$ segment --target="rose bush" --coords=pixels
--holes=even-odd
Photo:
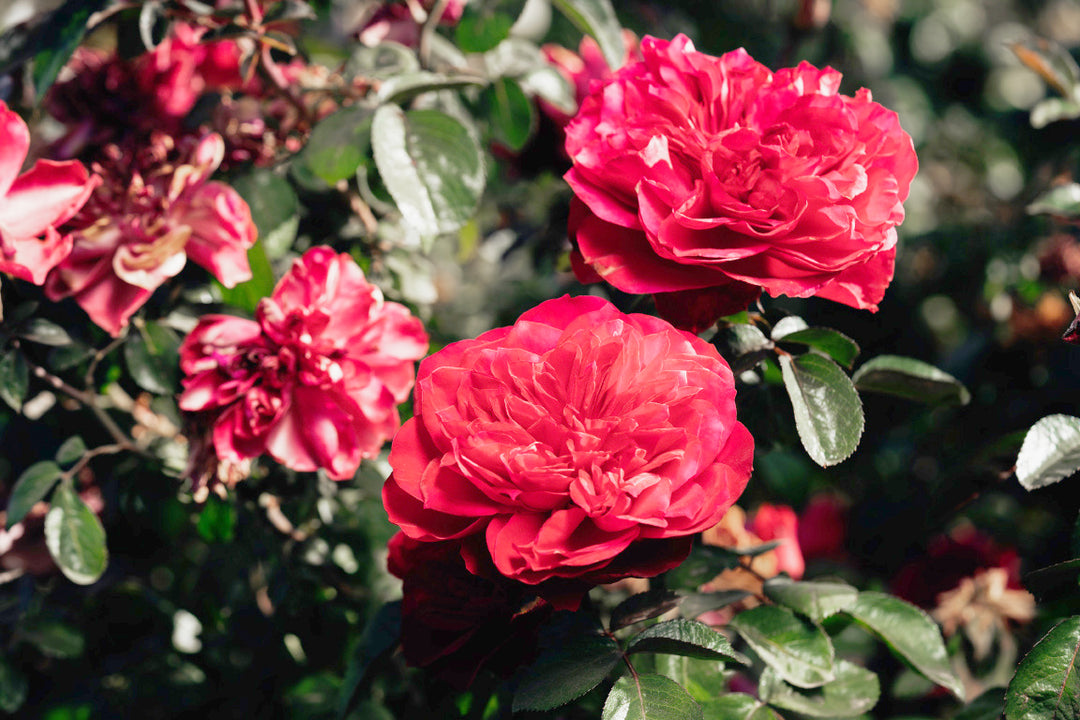
[[[689,550],[690,536],[716,523],[745,487],[752,465],[753,439],[735,416],[733,373],[713,347],[655,317],[624,314],[598,297],[565,297],[545,302],[522,315],[516,323],[449,346],[421,362],[414,394],[414,415],[394,438],[389,460],[393,469],[382,494],[390,518],[411,538],[427,542],[462,539],[462,553],[471,572],[493,572],[529,584],[569,579],[586,585],[634,575],[651,576],[678,564]]]
[[[816,296],[875,311],[893,275],[897,226],[904,218],[903,206],[918,165],[910,136],[902,130],[896,114],[874,102],[865,88],[852,97],[838,94],[841,75],[830,68],[818,69],[806,63],[773,73],[740,49],[715,58],[695,51],[690,39],[679,35],[670,42],[646,36],[641,42],[642,61],[622,67],[606,85],[595,86],[566,130],[568,153],[575,164],[565,177],[576,195],[569,229],[576,244],[575,268],[583,281],[601,278],[627,293],[681,294],[657,299],[662,314],[685,325],[701,326],[724,314],[741,310],[762,290],[772,295]]]
[[[368,283],[360,267],[346,254],[339,255],[326,246],[309,249],[277,284],[271,297],[261,300],[255,321],[224,315],[204,315],[180,348],[180,366],[185,375],[179,407],[188,412],[210,414],[211,440],[218,460],[236,465],[266,452],[285,465],[301,472],[324,468],[334,480],[353,477],[362,458],[374,456],[399,425],[397,405],[406,399],[414,381],[413,363],[427,351],[427,337],[419,320],[400,304],[384,301],[378,288]]]

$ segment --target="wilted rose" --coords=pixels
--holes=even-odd
[[[73,244],[69,235],[59,233],[56,229],[74,215],[84,204],[100,179],[90,175],[82,164],[75,161],[57,162],[39,159],[29,171],[19,174],[29,150],[30,136],[26,123],[0,100],[0,271],[40,285],[50,270],[67,257]]]
[[[875,310],[893,276],[896,231],[917,165],[911,139],[901,128],[896,114],[875,103],[865,88],[852,97],[839,95],[840,73],[806,64],[772,73],[740,49],[715,58],[698,52],[684,35],[669,42],[646,36],[640,45],[644,60],[624,66],[604,85],[595,87],[567,129],[567,150],[575,166],[565,175],[576,196],[569,225],[577,250],[575,268],[584,280],[600,278],[629,293],[680,293],[660,307],[665,316],[685,326],[701,326],[703,320],[677,311],[683,303],[716,316],[744,309],[760,290],[776,295],[823,297],[859,308]],[[709,303],[695,299],[702,294],[714,296]]]
[[[304,472],[323,467],[334,480],[353,477],[362,458],[375,455],[400,424],[396,406],[407,398],[414,376],[413,363],[427,352],[427,338],[420,322],[402,305],[384,301],[379,289],[367,281],[358,265],[346,254],[339,255],[325,246],[308,249],[258,307],[256,321],[221,315],[205,315],[180,347],[180,364],[185,376],[180,408],[194,413],[211,413],[213,446],[219,459],[236,465],[266,452],[286,466]]]
[[[421,362],[414,398],[414,415],[395,436],[390,455],[393,474],[384,487],[383,499],[391,519],[410,537],[427,542],[463,538],[462,551],[470,571],[479,572],[491,564],[504,576],[530,584],[569,580],[582,587],[630,576],[652,576],[684,560],[692,535],[716,523],[746,486],[752,463],[753,439],[735,417],[733,375],[714,347],[652,316],[623,314],[607,301],[588,296],[550,300],[523,314],[516,323],[449,346]]]

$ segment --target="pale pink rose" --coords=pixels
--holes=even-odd
[[[840,73],[803,64],[773,73],[740,49],[715,58],[698,52],[684,35],[669,42],[646,36],[641,43],[643,60],[623,67],[605,84],[595,86],[566,130],[568,153],[575,164],[565,177],[576,195],[569,225],[579,256],[575,266],[584,280],[599,277],[625,291],[635,293],[681,293],[661,311],[678,324],[701,325],[701,318],[686,319],[676,310],[704,292],[716,298],[696,306],[717,315],[742,310],[758,292],[799,297],[816,296],[875,311],[893,275],[897,229],[917,164],[911,138],[902,130],[896,114],[873,102],[865,88],[851,97],[839,94]]]
[[[105,182],[91,197],[83,211],[68,225],[74,241],[71,253],[48,277],[44,288],[51,299],[73,297],[95,323],[113,335],[118,335],[133,313],[147,301],[155,289],[182,270],[189,258],[211,272],[228,288],[252,278],[246,252],[255,242],[257,232],[247,204],[229,185],[208,180],[221,162],[225,145],[217,134],[182,138],[174,148],[172,138],[157,133],[148,146],[127,153],[111,145],[108,164],[99,165]]]
[[[358,265],[346,254],[339,255],[325,246],[307,251],[278,283],[271,297],[261,300],[255,321],[220,315],[204,316],[180,347],[180,364],[185,376],[180,408],[191,413],[209,413],[213,446],[219,460],[236,465],[265,453],[286,466],[303,472],[324,468],[333,479],[352,478],[362,458],[375,456],[400,423],[396,407],[408,397],[414,378],[413,363],[425,354],[428,342],[421,323],[400,304],[384,301],[378,288],[368,283]]]
[[[777,572],[785,572],[791,577],[797,580],[801,578],[805,571],[805,563],[798,540],[798,519],[794,510],[788,505],[760,504],[748,525],[748,530],[754,534],[764,542],[780,541],[780,545],[775,550],[777,561]]]
[[[57,228],[73,216],[84,204],[99,181],[98,177],[89,175],[85,167],[77,161],[56,162],[48,160],[38,160],[29,171],[19,174],[29,151],[30,133],[24,121],[0,100],[0,271],[39,285],[43,283],[48,272],[70,254],[72,243],[70,235],[58,233]]]
[[[390,457],[393,474],[384,486],[383,499],[390,518],[412,539],[428,542],[462,538],[462,554],[471,572],[483,574],[492,569],[511,579],[535,585],[552,581],[563,596],[552,601],[571,607],[589,585],[632,576],[652,576],[683,561],[695,534],[715,524],[744,489],[752,467],[753,439],[736,418],[734,381],[730,368],[711,345],[652,316],[623,314],[607,301],[587,296],[550,300],[523,314],[516,323],[448,346],[421,362],[414,394],[414,415],[394,437]],[[552,600],[542,585],[537,591]]]

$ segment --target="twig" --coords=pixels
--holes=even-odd
[[[418,45],[418,54],[422,67],[426,68],[430,68],[431,38],[443,15],[449,4],[449,0],[438,0],[430,13],[426,21],[422,27]]]

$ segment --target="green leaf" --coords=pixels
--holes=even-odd
[[[1016,461],[1016,477],[1024,488],[1030,491],[1053,484],[1075,473],[1080,467],[1080,418],[1061,414],[1054,414],[1043,418],[1036,422],[1026,434]]]
[[[18,335],[26,340],[45,345],[58,347],[71,344],[72,340],[68,333],[58,325],[43,318],[32,318],[19,329]]]
[[[299,224],[299,203],[293,188],[287,180],[274,172],[264,169],[257,169],[235,179],[231,184],[248,205],[257,228],[259,241],[269,259],[280,259],[292,246]]]
[[[1057,186],[1042,194],[1026,207],[1027,214],[1049,214],[1069,218],[1074,218],[1080,216],[1080,183],[1070,183]]]
[[[786,578],[776,577],[766,581],[763,587],[765,595],[772,600],[801,614],[816,622],[820,622],[826,618],[852,605],[858,599],[858,592],[854,587],[841,582],[808,581],[796,582]]]
[[[742,693],[729,693],[702,703],[705,720],[780,720],[778,715],[761,701],[750,695]]]
[[[627,653],[647,652],[664,653],[702,659],[733,660],[749,666],[750,661],[744,656],[734,650],[726,637],[702,623],[680,618],[655,624],[646,629],[630,640],[627,649]]]
[[[139,327],[137,332],[131,333],[124,345],[124,357],[133,381],[142,388],[152,393],[170,395],[176,392],[178,379],[178,356],[180,340],[173,330],[155,322],[146,322]]]
[[[782,318],[774,325],[771,331],[771,337],[774,341],[778,341],[793,333],[800,332],[809,328],[809,326],[803,318],[794,315],[790,315]]]
[[[1023,577],[1023,586],[1042,600],[1059,591],[1066,594],[1075,594],[1080,574],[1080,557],[1065,561],[1032,571]]]
[[[856,602],[843,611],[884,640],[891,651],[928,679],[952,692],[959,699],[964,700],[963,685],[951,669],[940,630],[932,618],[919,608],[895,597],[875,592],[861,592]]]
[[[19,628],[19,635],[25,640],[36,647],[43,654],[49,657],[64,659],[76,658],[82,655],[85,649],[85,639],[82,633],[77,629],[55,620],[40,618],[23,621]]]
[[[564,705],[592,690],[616,667],[622,656],[617,643],[609,637],[588,634],[570,637],[563,645],[541,654],[535,663],[526,671],[514,696],[513,711],[534,710],[547,710]]]
[[[354,176],[358,168],[365,160],[371,145],[372,109],[364,105],[353,105],[327,116],[315,126],[307,143],[295,162],[331,186],[342,180],[348,180]]]
[[[423,71],[417,71],[398,75],[388,78],[381,83],[376,97],[380,103],[404,103],[423,93],[444,90],[459,90],[463,88],[478,86],[485,84],[482,78],[475,76],[455,76]]]
[[[740,601],[751,595],[747,590],[726,590],[709,593],[695,593],[685,596],[680,605],[680,613],[684,618],[694,619],[705,613],[719,609]]]
[[[780,541],[774,541],[755,547],[741,550],[701,544],[693,547],[685,562],[665,574],[667,586],[671,588],[695,590],[724,570],[736,568],[740,565],[742,557],[752,557],[770,550],[778,546]]]
[[[0,656],[0,710],[13,714],[22,706],[26,699],[28,692],[28,685],[25,675],[5,657]]]
[[[580,30],[593,36],[596,40],[610,68],[616,70],[621,67],[626,53],[620,25],[610,0],[553,0],[553,4]]]
[[[533,101],[527,97],[521,87],[515,80],[503,77],[495,80],[481,93],[481,103],[490,121],[491,133],[494,140],[514,152],[518,152],[524,148],[532,134],[537,122],[537,115]]]
[[[1074,119],[1080,116],[1080,102],[1070,98],[1055,98],[1051,97],[1038,102],[1031,110],[1029,120],[1032,127],[1036,129],[1040,129],[1056,121]]]
[[[678,606],[682,598],[673,592],[659,588],[633,595],[618,605],[612,612],[608,628],[613,632],[624,627],[656,617]]]
[[[831,642],[822,629],[795,616],[790,610],[777,606],[762,605],[736,615],[728,625],[739,633],[767,665],[775,669],[784,680],[803,688],[819,687],[834,679],[834,650]]]
[[[860,352],[856,342],[838,331],[829,328],[813,327],[783,335],[782,342],[802,344],[825,353],[831,357],[838,363],[849,369]]]
[[[703,720],[702,708],[689,694],[686,690],[667,677],[653,674],[643,674],[636,677],[624,676],[616,682],[609,693],[601,715],[602,720]]]
[[[0,358],[0,397],[13,409],[17,412],[21,411],[22,405],[29,388],[29,367],[21,351],[14,349],[8,349]]]
[[[81,459],[87,450],[85,443],[80,436],[76,435],[69,438],[62,443],[55,456],[55,461],[61,465],[69,465]]]
[[[773,348],[775,344],[757,326],[750,324],[736,324],[721,329],[713,340],[718,349],[731,366],[733,372],[738,374],[752,368],[766,356]]]
[[[6,525],[8,529],[25,518],[35,504],[45,498],[55,485],[61,474],[61,469],[54,461],[40,461],[27,468],[19,477],[11,493],[7,506]]]
[[[349,661],[344,680],[338,706],[338,718],[345,718],[361,699],[359,692],[368,670],[375,661],[393,649],[398,643],[400,637],[402,618],[400,600],[383,604],[369,622],[355,648]]]
[[[952,720],[999,720],[1003,713],[1005,705],[1005,689],[997,687],[985,691],[954,716]]]
[[[880,695],[880,688],[877,676],[872,672],[845,660],[837,660],[835,664],[836,679],[818,688],[806,690],[793,687],[782,680],[773,668],[766,668],[762,674],[759,689],[762,699],[772,705],[812,717],[827,718],[856,716],[869,711],[877,702]]]
[[[372,140],[376,164],[383,181],[406,221],[425,238],[457,230],[472,217],[484,188],[485,174],[482,151],[473,133],[453,117],[435,110],[414,110],[407,113],[395,105],[384,105],[376,111],[372,128]]]
[[[1077,663],[1080,652],[1080,616],[1073,616],[1063,620],[1048,632],[1021,661],[1013,678],[1010,682],[1005,697],[1005,720],[1063,720],[1080,717],[1080,668]]]
[[[465,10],[455,29],[454,36],[455,43],[461,51],[468,53],[474,52],[481,53],[495,48],[500,42],[508,37],[514,20],[504,13],[493,13],[475,10],[473,5],[466,5]]]
[[[273,272],[263,241],[259,239],[247,252],[248,261],[252,274],[252,279],[227,289],[220,281],[215,280],[224,303],[243,310],[249,313],[254,313],[261,299],[272,294],[275,284]],[[286,235],[291,231],[294,239],[299,220],[298,216],[293,222],[281,227]]]
[[[814,461],[823,467],[834,465],[848,458],[857,447],[864,428],[864,417],[861,402],[852,382],[838,365],[829,359],[815,354],[806,354],[798,357],[783,354],[779,358],[784,384],[792,404],[797,430],[805,450]]]
[[[74,583],[82,585],[92,584],[99,579],[107,567],[108,555],[104,529],[98,517],[81,499],[70,482],[65,482],[58,486],[52,497],[52,506],[45,518],[44,529],[46,544],[54,560],[65,576]]]
[[[653,655],[657,673],[671,679],[686,689],[694,699],[700,702],[710,700],[727,692],[728,682],[731,673],[725,671],[722,662],[715,660],[706,660],[668,654]]]
[[[67,3],[48,20],[42,31],[46,31],[47,46],[35,55],[32,77],[36,98],[40,101],[85,35],[89,18],[105,5],[105,0],[75,0]]]
[[[852,378],[857,388],[861,391],[882,393],[931,404],[953,404],[966,405],[970,400],[970,394],[964,385],[947,373],[927,363],[911,358],[892,355],[882,355],[865,362],[854,374]]]
[[[209,543],[230,542],[235,534],[236,510],[232,502],[217,497],[211,493],[199,515],[196,528],[200,536]]]

